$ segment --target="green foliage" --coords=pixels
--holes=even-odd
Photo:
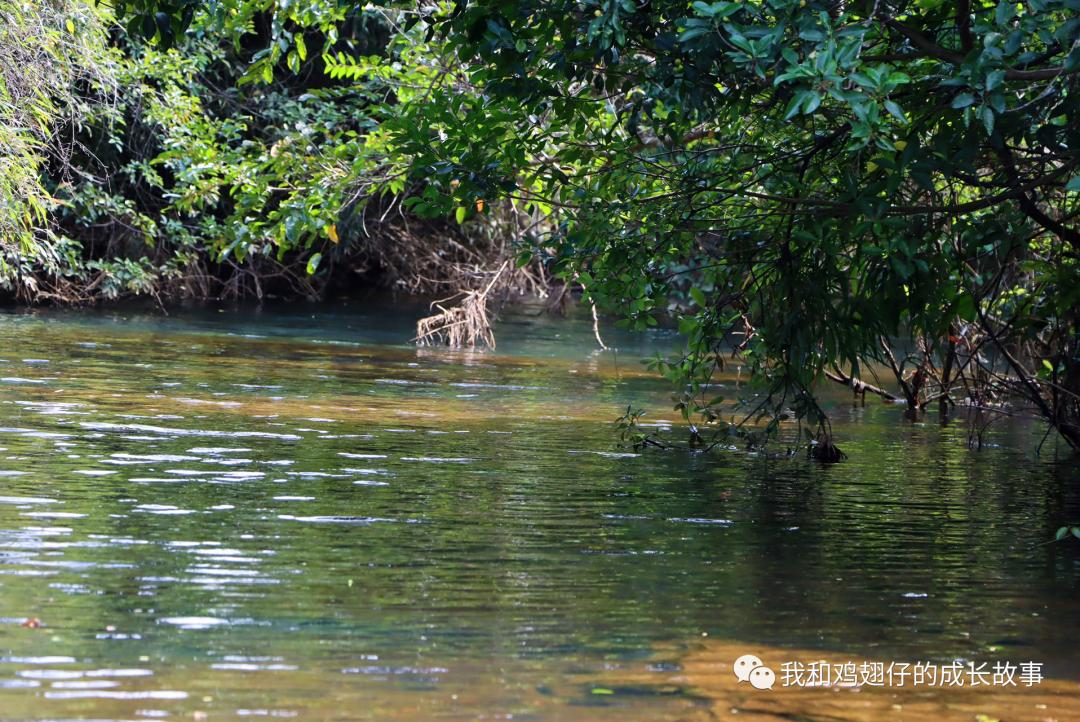
[[[40,2],[4,3],[0,8],[0,187],[0,283],[10,289],[33,281],[31,270],[36,267],[56,268],[63,260],[64,249],[55,245],[46,225],[53,200],[41,180],[42,167],[51,153],[54,165],[63,167],[71,150],[53,132],[60,121],[77,126],[91,109],[75,93],[76,86],[106,88],[113,82],[108,71],[111,57],[104,46],[102,21],[91,7],[77,0],[44,0]]]
[[[642,409],[635,409],[632,405],[628,405],[624,414],[617,418],[615,423],[618,431],[621,443],[630,447],[637,451],[649,446],[663,446],[654,432],[645,432],[640,426],[640,420],[644,413]]]
[[[656,365],[697,401],[681,408],[715,414],[711,380],[734,343],[757,383],[757,394],[741,399],[737,421],[765,418],[773,428],[785,418],[810,419],[827,442],[828,425],[813,390],[828,369],[858,371],[883,360],[882,339],[914,337],[935,348],[957,334],[1000,352],[1023,347],[1012,381],[1059,431],[1080,444],[1080,367],[1075,296],[1080,233],[1069,221],[1080,212],[1080,198],[1069,191],[1080,164],[1077,72],[1080,68],[1080,21],[1075,0],[1047,0],[1022,6],[898,2],[838,5],[802,0],[737,3],[530,2],[510,4],[482,1],[456,4],[426,19],[456,51],[475,92],[462,94],[458,80],[433,89],[425,103],[405,106],[392,127],[395,141],[429,183],[412,208],[420,213],[449,213],[473,199],[504,197],[552,210],[552,231],[542,245],[556,250],[556,270],[582,281],[589,295],[640,329],[673,315],[689,342],[685,356]],[[1064,373],[1042,386],[1032,370],[1046,357],[1062,359]]]
[[[1061,541],[1070,536],[1080,539],[1080,526],[1068,527],[1070,526],[1063,526],[1058,529],[1055,534],[1055,541]]]
[[[127,32],[130,36],[155,41],[166,48],[174,44],[191,23],[196,11],[201,4],[196,0],[168,0],[161,2],[154,0],[118,0],[115,5],[116,16],[125,19]]]
[[[329,273],[340,254],[338,224],[385,192],[416,214],[467,223],[496,202],[531,217],[518,259],[536,258],[636,329],[672,320],[688,340],[685,354],[654,363],[677,387],[676,407],[699,439],[695,419],[726,430],[759,420],[766,435],[788,420],[811,422],[811,439],[840,459],[815,392],[827,373],[854,378],[869,366],[887,362],[912,405],[933,397],[981,405],[1017,393],[1070,442],[1080,447],[1080,213],[1079,0],[1038,0],[1024,4],[914,1],[835,3],[812,0],[705,2],[598,0],[508,3],[492,0],[359,7],[330,0],[306,4],[230,0],[203,5],[139,0],[115,8],[127,26],[124,96],[95,125],[84,164],[94,183],[56,178],[66,254],[83,262],[135,264],[113,287],[138,288],[138,272],[183,276],[184,264],[218,262],[258,278],[252,264],[278,264],[296,278]],[[728,358],[753,379],[739,398],[722,399],[715,390]],[[916,374],[906,379],[895,345],[921,348]],[[936,373],[934,359],[956,373]]]
[[[411,65],[401,65],[401,56],[419,51],[414,38],[401,37],[391,43],[385,19],[379,13],[351,13],[332,4],[285,5],[268,10],[263,4],[246,2],[208,6],[183,23],[189,30],[169,43],[147,33],[119,34],[124,56],[117,56],[112,70],[123,90],[98,106],[79,131],[78,175],[53,176],[52,182],[58,203],[52,216],[67,248],[69,264],[59,269],[56,296],[77,300],[90,293],[107,296],[167,292],[206,296],[218,281],[225,285],[212,293],[264,295],[264,283],[276,284],[278,293],[310,295],[336,259],[353,255],[357,220],[369,200],[404,191],[404,176],[389,157],[386,136],[378,127],[395,92],[413,79]],[[345,84],[329,79],[320,47],[326,52],[365,51],[365,68]]]

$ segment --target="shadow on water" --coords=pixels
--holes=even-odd
[[[337,308],[269,314],[194,311],[165,317],[122,311],[9,315],[0,321],[0,717],[12,719],[293,716],[304,719],[718,719],[738,710],[772,719],[879,719],[900,705],[908,720],[1005,711],[1019,719],[1046,704],[1045,717],[1070,718],[1080,670],[1080,543],[1045,544],[1059,524],[1080,521],[1076,460],[1030,454],[1039,430],[1016,424],[991,431],[992,449],[971,453],[963,426],[905,420],[897,408],[836,399],[834,427],[851,460],[831,467],[734,451],[701,456],[629,453],[616,447],[611,421],[629,399],[650,410],[652,420],[672,419],[666,386],[642,371],[636,359],[675,343],[669,335],[618,340],[622,355],[596,354],[589,320],[509,317],[497,353],[465,353],[408,346],[417,309],[398,307],[353,314]],[[770,702],[734,682],[728,657],[740,649],[776,659],[829,658],[948,662],[1040,661],[1052,683],[1002,696],[951,690],[776,690]]]

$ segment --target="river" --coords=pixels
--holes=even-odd
[[[509,314],[498,327],[496,351],[474,353],[409,345],[418,306],[388,303],[352,310],[344,305],[159,312],[138,308],[4,313],[0,328],[0,720],[109,719],[489,720],[924,719],[1080,719],[1080,540],[1046,543],[1060,524],[1080,522],[1080,475],[1075,458],[1050,443],[1035,457],[1040,430],[1021,423],[997,423],[980,452],[968,450],[966,424],[904,419],[900,409],[871,399],[863,406],[838,391],[830,401],[836,436],[850,460],[833,466],[734,448],[699,454],[621,449],[611,421],[632,401],[660,428],[673,421],[669,387],[644,369],[639,359],[677,346],[670,331],[631,336],[604,329],[618,353],[596,351],[590,319]],[[1028,689],[874,691],[863,686],[758,691],[736,681],[729,666],[742,651],[762,658],[950,662],[1037,661],[1046,680]]]

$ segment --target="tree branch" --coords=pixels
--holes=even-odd
[[[849,386],[856,393],[861,393],[870,392],[880,396],[891,402],[896,402],[902,400],[889,392],[876,386],[864,382],[859,379],[852,376],[846,376],[838,371],[834,372],[825,369],[824,373],[827,378],[842,385]]]
[[[958,52],[944,48],[919,31],[890,18],[883,18],[884,24],[906,37],[913,46],[927,56],[936,58],[954,65],[959,65],[963,63],[964,55]],[[1005,69],[1005,78],[1009,80],[1023,80],[1027,81],[1051,79],[1063,74],[1071,74],[1077,72],[1080,68],[1067,72],[1063,66],[1053,66],[1053,67],[1030,70],[1023,70],[1011,68]]]
[[[1017,192],[1017,197],[1018,204],[1023,213],[1043,227],[1053,232],[1076,248],[1080,250],[1080,232],[1052,218],[1040,209],[1027,193],[1019,189],[1019,175],[1012,152],[1005,145],[994,143],[994,151],[1007,172],[1010,183]]]
[[[962,47],[966,53],[968,52],[975,46],[970,27],[971,19],[970,0],[958,0],[956,11],[956,26],[961,42]]]

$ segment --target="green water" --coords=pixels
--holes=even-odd
[[[667,386],[644,373],[637,359],[677,343],[669,333],[630,338],[606,331],[619,356],[595,352],[590,321],[512,315],[499,327],[497,352],[463,353],[408,345],[418,308],[391,304],[361,312],[306,306],[256,311],[9,313],[0,321],[0,719],[484,719],[676,720],[707,703],[693,690],[669,686],[683,654],[707,637],[737,644],[818,649],[883,659],[1042,660],[1047,676],[1080,678],[1080,543],[1043,544],[1061,524],[1080,521],[1080,476],[1075,459],[1049,445],[1038,459],[1031,452],[1040,430],[1019,424],[995,426],[983,452],[968,451],[965,424],[905,420],[898,408],[835,398],[835,430],[851,460],[832,467],[729,450],[699,457],[678,453],[633,454],[617,447],[611,420],[632,399],[656,420],[672,419]],[[594,692],[624,673],[635,682],[607,695]]]

